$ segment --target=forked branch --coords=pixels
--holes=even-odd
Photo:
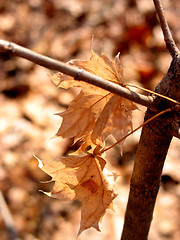
[[[147,240],[148,234],[152,219],[155,204],[160,185],[162,171],[167,152],[169,148],[173,135],[179,138],[179,122],[177,121],[174,127],[174,134],[172,130],[172,122],[176,122],[176,116],[178,120],[180,116],[170,112],[157,118],[145,125],[143,127],[134,165],[133,173],[132,175],[128,202],[126,210],[125,219],[121,240]],[[155,91],[168,97],[175,99],[176,101],[180,101],[180,97],[179,93],[180,89],[180,53],[173,39],[164,15],[160,0],[153,0],[157,13],[159,17],[167,49],[173,58],[171,65],[168,71],[161,81],[156,87]],[[145,120],[150,119],[154,115],[149,108],[146,113]],[[159,105],[168,107],[168,104],[160,100]]]

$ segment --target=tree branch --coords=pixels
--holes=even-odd
[[[173,125],[174,120],[179,119],[178,110],[176,111],[164,114],[145,125],[143,127],[137,152],[131,181],[129,197],[126,212],[122,236],[121,240],[147,240],[149,230],[153,215],[153,212],[160,184],[161,176],[167,152],[169,148],[173,135],[179,137],[180,132],[178,122],[177,125]],[[180,100],[180,53],[174,42],[165,18],[160,0],[153,0],[159,17],[167,48],[173,59],[168,71],[159,84],[155,87],[155,92],[174,99],[179,102]],[[161,109],[170,107],[170,102],[166,102],[162,99],[156,98],[155,102]],[[145,116],[145,120],[149,119],[155,114],[148,109]]]
[[[164,42],[165,40],[167,50],[168,50],[172,57],[175,57],[179,55],[179,50],[176,45],[174,41],[170,30],[164,14],[163,8],[160,0],[153,0],[155,7],[157,13],[159,18],[161,27],[164,37]]]
[[[92,74],[82,69],[79,69],[71,66],[43,55],[39,54],[28,49],[20,46],[14,43],[3,40],[0,40],[0,52],[5,52],[15,56],[18,56],[29,60],[37,64],[49,69],[58,71],[73,77],[76,80],[80,80],[102,88],[127,99],[150,108],[155,108],[154,104],[153,103],[153,98],[150,96],[145,96],[141,94],[132,91],[126,88]]]
[[[126,210],[124,226],[121,240],[147,240],[149,230],[152,219],[154,207],[159,189],[161,176],[164,163],[166,156],[172,137],[167,135],[163,136],[156,133],[156,128],[161,128],[161,124],[164,119],[160,117],[158,120],[152,121],[147,125],[144,126],[142,132],[137,152],[132,176],[131,181],[129,197],[127,206]],[[153,116],[149,110],[146,115],[146,120]]]
[[[174,134],[175,126],[173,123],[179,115],[177,110],[164,114],[145,125],[143,127],[137,152],[132,176],[129,197],[126,212],[122,236],[121,240],[147,240],[149,230],[152,219],[154,207],[159,189],[162,171],[168,149],[173,135],[178,137],[178,132]],[[180,97],[179,93],[180,89],[180,58],[176,58],[175,56],[168,71],[156,88],[155,91],[169,97],[180,101]],[[157,99],[155,100],[161,109],[165,108],[171,108],[170,102],[164,102],[164,99]],[[148,121],[154,114],[149,108],[144,119]]]

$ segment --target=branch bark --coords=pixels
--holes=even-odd
[[[142,132],[140,141],[138,147],[134,168],[132,177],[128,202],[126,210],[125,221],[121,240],[146,240],[148,235],[149,230],[152,219],[154,206],[159,188],[161,175],[164,162],[171,140],[171,136],[166,136],[164,137],[160,136],[154,132],[154,121],[149,125],[144,127]],[[151,116],[150,111],[146,114],[146,118],[147,117]],[[160,127],[157,124],[156,127]]]
[[[147,239],[150,226],[153,216],[153,211],[161,180],[161,176],[165,159],[173,135],[172,126],[178,125],[173,123],[180,118],[180,114],[178,110],[177,112],[166,113],[152,121],[143,127],[137,152],[132,176],[131,181],[129,197],[126,211],[123,231],[121,240],[145,240]],[[161,94],[179,101],[180,99],[180,54],[172,37],[163,12],[162,6],[159,0],[153,0],[159,17],[167,48],[173,59],[170,67],[167,73],[157,86],[155,91]],[[154,100],[161,110],[171,107],[169,103],[166,100],[157,98]],[[149,108],[145,116],[145,120],[151,118],[154,114]],[[175,132],[180,132],[177,128]]]
[[[153,216],[153,211],[154,207],[160,184],[161,176],[164,163],[169,146],[172,139],[171,125],[174,120],[180,117],[179,112],[170,112],[172,113],[167,113],[155,119],[143,127],[137,152],[131,181],[129,197],[126,211],[123,231],[121,240],[146,240],[147,238],[150,226]],[[178,91],[180,91],[180,58],[179,58],[172,62],[171,66],[168,72],[156,88],[156,91],[169,97],[175,96],[176,101],[180,99]],[[168,103],[166,101],[157,99],[156,98],[157,103],[161,109],[168,107]],[[146,120],[151,118],[154,114],[149,108],[144,119]],[[178,65],[179,73],[174,72]],[[176,79],[173,84],[172,78]]]
[[[108,91],[123,97],[130,100],[147,107],[154,108],[153,99],[151,96],[145,96],[141,94],[139,94],[126,88],[101,78],[86,71],[85,70],[76,68],[69,65],[53,59],[37,53],[30,50],[26,48],[20,46],[14,43],[3,40],[0,40],[0,52],[5,52],[12,55],[17,56],[24,58],[44,67],[49,69],[58,71],[68,75],[74,77],[75,80],[78,80],[86,82],[104,89],[108,90]]]

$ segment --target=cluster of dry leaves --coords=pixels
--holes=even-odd
[[[48,194],[61,200],[78,200],[82,202],[81,221],[79,233],[88,228],[93,227],[99,230],[99,223],[108,208],[113,209],[112,202],[117,195],[114,191],[112,178],[114,177],[113,173],[109,173],[105,175],[104,171],[106,162],[101,156],[104,151],[105,143],[106,138],[111,135],[121,144],[120,140],[132,129],[132,110],[137,109],[136,105],[132,102],[121,97],[108,92],[108,91],[74,79],[61,73],[52,76],[52,79],[58,87],[64,88],[77,87],[81,88],[79,95],[74,99],[67,110],[59,114],[63,119],[61,126],[57,133],[57,137],[70,138],[74,138],[74,143],[82,139],[82,144],[78,150],[72,154],[66,157],[56,158],[55,161],[47,160],[39,160],[39,167],[44,171],[50,175],[55,183],[51,192]],[[119,84],[123,84],[122,75],[122,69],[119,58],[119,53],[112,62],[104,53],[100,56],[93,51],[92,52],[90,60],[85,61],[75,60],[69,62],[69,64],[86,70],[109,81]]]

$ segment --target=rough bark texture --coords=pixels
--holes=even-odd
[[[124,229],[122,237],[122,240],[130,240],[132,239],[137,240],[141,239],[142,240],[147,239],[147,237],[150,225],[152,219],[152,215],[156,198],[159,188],[161,174],[164,162],[171,140],[171,136],[161,136],[157,135],[154,131],[154,120],[149,126],[145,126],[143,129],[138,149],[132,178],[131,182],[130,193],[126,213]],[[147,115],[150,115],[148,111]]]
[[[171,131],[173,122],[180,118],[180,113],[177,111],[172,111],[159,117],[143,127],[140,141],[137,152],[131,183],[128,203],[126,211],[124,227],[121,240],[146,240],[148,235],[149,230],[152,219],[154,207],[160,184],[162,170],[166,156],[172,137]],[[162,94],[175,99],[178,101],[180,100],[180,58],[178,57],[173,60],[167,73],[162,80],[156,87],[155,91]],[[172,107],[171,104],[167,100],[156,98],[157,103],[159,107],[159,111]],[[148,109],[144,120],[147,120],[155,114]]]

